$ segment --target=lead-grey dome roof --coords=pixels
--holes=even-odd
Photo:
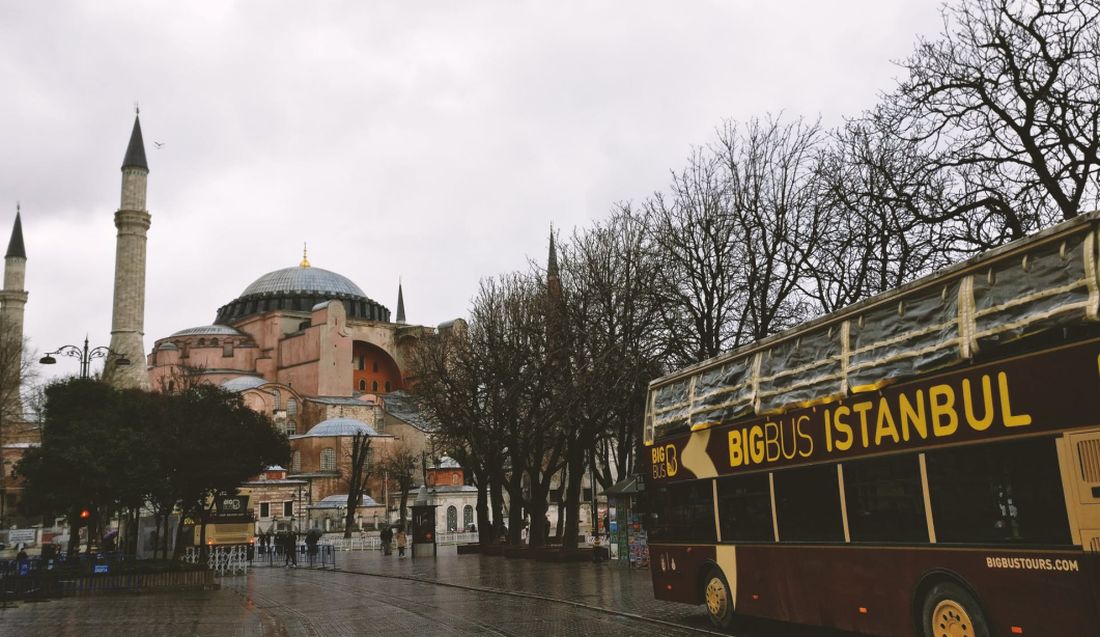
[[[206,336],[243,336],[243,333],[231,327],[224,325],[208,325],[183,329],[172,334],[171,337],[199,335]]]
[[[218,309],[215,324],[230,325],[248,317],[273,311],[311,312],[319,304],[335,300],[343,304],[348,318],[372,321],[389,322],[390,311],[384,306],[368,298],[358,286],[346,277],[337,273],[303,264],[266,273],[247,286],[239,297]]]
[[[365,293],[355,284],[343,275],[320,268],[299,266],[277,270],[263,275],[248,286],[240,296],[245,297],[258,294],[288,292],[315,292],[358,297],[366,297]]]
[[[309,430],[305,436],[311,437],[320,436],[353,436],[358,433],[371,437],[379,435],[375,429],[366,423],[357,419],[347,418],[330,418],[319,423]]]

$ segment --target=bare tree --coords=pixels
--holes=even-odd
[[[408,497],[414,481],[420,457],[402,442],[397,442],[388,449],[377,467],[385,474],[387,480],[397,488],[399,493],[399,526],[405,529],[407,520]]]
[[[943,31],[937,39],[919,41],[914,54],[902,63],[908,74],[882,104],[880,114],[899,138],[919,145],[926,160],[926,178],[943,184],[943,198],[940,206],[919,211],[927,223],[952,223],[951,231],[962,235],[964,249],[979,251],[1021,237],[1055,221],[1070,218],[1096,205],[1100,139],[1100,67],[1095,63],[1100,45],[1100,6],[1093,0],[962,0],[943,9]]]
[[[806,318],[807,308],[799,288],[809,258],[818,248],[827,229],[822,207],[818,199],[815,168],[822,137],[819,125],[798,120],[789,123],[773,115],[765,119],[752,119],[743,126],[728,120],[719,131],[717,153],[725,169],[729,198],[727,214],[731,217],[737,254],[741,255],[741,268],[731,275],[744,295],[739,318],[738,340],[733,345],[764,338]]]
[[[696,149],[689,159],[687,168],[674,174],[670,194],[655,193],[644,205],[653,222],[652,249],[659,262],[656,291],[663,332],[672,366],[681,366],[709,358],[729,349],[740,340],[739,314],[744,305],[744,295],[737,281],[744,268],[744,255],[738,251],[737,226],[729,213],[729,193],[720,158],[707,149]]]
[[[12,467],[9,463],[13,459],[4,459],[2,449],[5,443],[21,433],[28,433],[31,426],[26,417],[25,402],[35,399],[35,390],[32,386],[36,373],[34,358],[27,341],[22,335],[19,325],[13,322],[7,315],[0,313],[0,523],[10,522],[16,511],[7,509],[9,478]]]
[[[344,538],[350,538],[355,521],[355,517],[374,469],[371,463],[372,441],[370,436],[361,431],[355,433],[347,450],[348,462],[347,473],[344,477],[344,481],[347,488],[347,496],[344,526]]]

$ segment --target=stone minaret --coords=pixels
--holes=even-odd
[[[26,256],[21,225],[21,216],[17,203],[17,213],[5,258],[4,280],[3,288],[0,292],[0,311],[4,316],[3,333],[0,338],[11,339],[11,352],[5,351],[5,362],[16,366],[14,370],[18,375],[22,369],[22,357],[24,309],[29,293],[24,289]],[[22,415],[22,407],[18,389],[12,397],[13,402],[10,413]],[[15,379],[5,373],[5,379]]]
[[[10,328],[12,336],[18,338],[21,347],[23,335],[24,309],[29,294],[24,289],[26,262],[26,256],[21,223],[21,213],[17,204],[17,212],[5,258],[4,280],[3,289],[0,293],[0,301],[6,323],[5,328]]]
[[[146,208],[146,192],[148,171],[139,118],[135,117],[132,133],[121,169],[122,179],[121,206],[114,216],[117,233],[112,326],[110,348],[114,354],[107,358],[103,376],[108,383],[120,388],[148,388],[149,384],[143,342],[145,279],[147,233],[152,219]],[[117,365],[118,354],[129,360],[130,365]]]

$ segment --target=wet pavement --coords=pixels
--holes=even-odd
[[[553,564],[476,555],[407,559],[368,551],[337,554],[337,571],[256,567],[248,575],[221,578],[221,590],[73,598],[26,604],[0,610],[0,637],[79,636],[97,637],[166,636],[213,637],[229,636],[316,637],[410,634],[455,635],[714,635],[702,608],[653,600],[648,572],[616,564]],[[784,625],[738,627],[733,633],[742,637],[825,636]]]

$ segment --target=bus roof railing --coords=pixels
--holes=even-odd
[[[748,416],[780,413],[789,409],[827,403],[962,363],[1030,334],[1075,325],[1097,323],[1100,298],[1096,248],[1100,245],[1100,212],[1092,212],[976,256],[785,331],[651,381],[646,413],[645,444],[669,434],[701,429]]]

